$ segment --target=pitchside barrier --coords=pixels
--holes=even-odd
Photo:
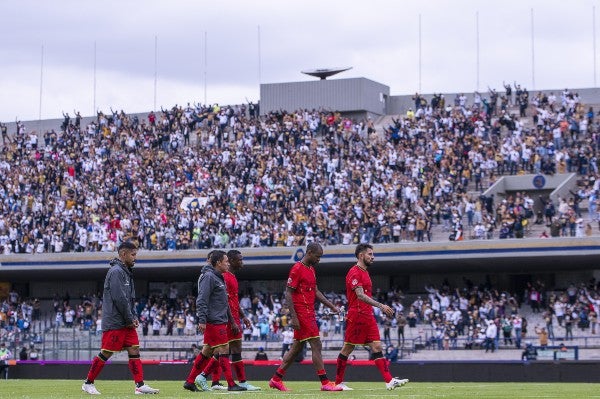
[[[408,361],[390,364],[390,372],[395,376],[409,379],[414,382],[578,382],[596,383],[600,382],[600,374],[596,372],[600,367],[600,361],[569,361],[548,359],[548,361],[418,361]],[[70,362],[52,361],[18,361],[11,367],[10,378],[19,379],[73,379],[75,385],[86,377],[91,361],[74,361]],[[191,365],[184,361],[172,362],[151,361],[144,361],[144,375],[146,381],[183,381],[190,371]],[[248,380],[255,385],[265,387],[281,361],[246,361],[246,372]],[[381,375],[372,361],[361,360],[349,362],[346,374],[347,381],[381,382]],[[286,375],[286,380],[293,381],[318,380],[314,367],[308,359],[292,366]],[[100,378],[107,380],[130,380],[131,376],[127,361],[109,361]],[[329,360],[324,366],[329,375],[335,375],[336,364]]]

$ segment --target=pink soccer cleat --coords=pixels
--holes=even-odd
[[[321,385],[321,391],[342,391],[343,389],[344,388],[340,386],[335,384],[335,383],[330,381],[330,382],[324,385]]]
[[[269,381],[269,387],[276,389],[280,391],[291,391],[284,385],[283,381],[275,381],[272,377]]]

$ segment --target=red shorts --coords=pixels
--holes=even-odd
[[[380,341],[380,335],[378,326],[373,316],[370,317],[366,316],[358,316],[355,320],[347,318],[344,343],[355,345],[362,345],[374,342]]]
[[[228,341],[227,324],[207,324],[206,329],[204,333],[204,344],[208,345],[212,348],[227,345]]]
[[[294,330],[294,339],[300,341],[305,341],[314,338],[320,338],[318,326],[314,312],[313,314],[299,314],[297,315],[299,322],[300,327],[298,330]]]
[[[238,327],[239,330],[237,334],[233,332],[230,324],[227,324],[227,332],[228,342],[239,340],[242,340],[242,329],[241,325],[236,323]]]
[[[101,350],[112,352],[119,352],[128,347],[139,347],[139,340],[136,328],[120,328],[122,329],[104,331],[102,334]]]

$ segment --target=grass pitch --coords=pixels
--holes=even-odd
[[[160,393],[155,399],[203,397],[213,397],[223,395],[241,395],[245,398],[259,398],[263,399],[280,398],[309,398],[321,399],[333,396],[349,399],[368,398],[449,398],[465,399],[470,398],[484,399],[499,398],[515,399],[530,398],[600,398],[599,384],[569,383],[428,383],[412,382],[393,391],[386,390],[384,382],[348,382],[354,391],[332,392],[320,392],[318,381],[302,382],[285,382],[292,392],[281,392],[268,388],[267,382],[251,381],[252,384],[262,387],[263,391],[251,392],[229,393],[225,391],[203,392],[193,393],[182,388],[182,381],[146,381],[153,387],[160,389]],[[0,399],[25,398],[62,399],[92,397],[81,391],[82,381],[72,380],[0,380]],[[134,396],[134,384],[130,381],[107,381],[99,379],[95,385],[102,394],[99,398],[121,398]]]

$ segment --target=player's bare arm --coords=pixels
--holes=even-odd
[[[231,309],[228,305],[227,316],[228,314],[228,323],[230,326],[233,333],[236,334],[240,332],[238,324],[235,320],[232,314]]]
[[[252,325],[252,324],[249,318],[245,317],[242,320],[243,323],[246,328],[250,328]]]
[[[243,322],[244,327],[249,328],[252,326],[251,320],[246,315],[244,310],[240,308],[240,315],[242,319],[242,324]]]
[[[288,305],[290,313],[291,320],[290,321],[290,325],[294,330],[298,330],[300,327],[296,312],[294,306],[292,298],[292,293],[294,289],[288,286],[289,287],[286,287],[285,295],[286,301]]]
[[[319,289],[317,287],[316,292],[316,299],[318,300],[326,306],[331,309],[334,314],[338,314],[339,312],[339,308],[337,307],[323,295]]]
[[[365,294],[363,287],[357,287],[355,290],[358,299],[370,305],[378,308],[382,310],[386,315],[390,317],[394,315],[394,310],[390,307],[377,301]]]

